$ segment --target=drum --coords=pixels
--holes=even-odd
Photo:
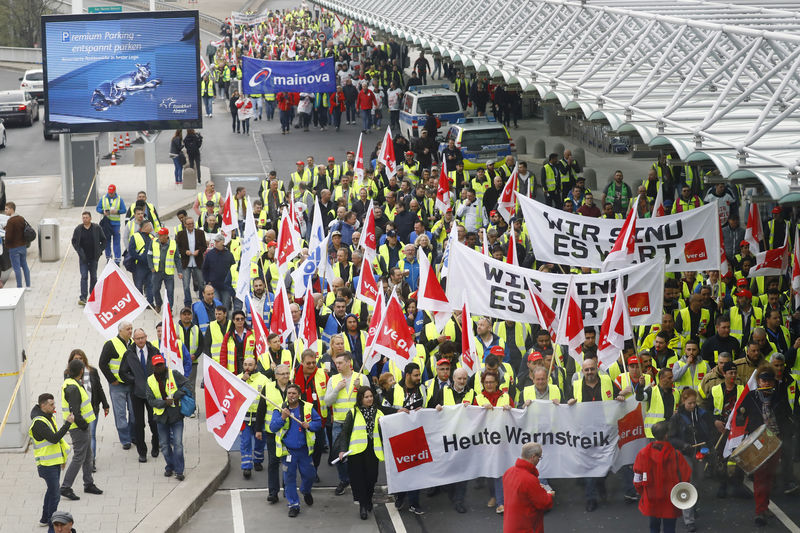
[[[781,442],[779,438],[766,427],[766,425],[762,425],[745,439],[732,453],[731,458],[745,473],[751,474],[757,470],[773,456],[781,448]]]

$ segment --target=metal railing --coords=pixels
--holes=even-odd
[[[0,47],[0,62],[17,63],[23,64],[38,65],[42,65],[42,50],[39,48],[28,48],[8,47]]]

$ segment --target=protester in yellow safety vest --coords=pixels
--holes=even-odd
[[[153,374],[147,378],[147,401],[153,412],[153,417],[158,427],[160,447],[166,463],[164,475],[170,478],[174,473],[178,481],[184,480],[183,425],[183,415],[180,408],[181,399],[185,396],[187,380],[181,373],[167,368],[164,356],[156,353],[152,358]]]
[[[537,366],[533,372],[533,384],[525,387],[520,393],[520,404],[528,406],[535,400],[551,401],[557,405],[561,403],[563,398],[562,393],[557,384],[548,383],[548,374],[547,369],[542,366]]]
[[[75,419],[75,415],[70,412],[64,419],[62,426],[58,430],[54,414],[56,408],[53,394],[48,393],[39,394],[37,404],[31,409],[31,422],[28,433],[33,445],[34,457],[39,475],[47,485],[41,517],[39,522],[41,526],[48,526],[53,513],[57,510],[59,499],[59,487],[60,473],[67,460],[70,447],[64,438]]]
[[[311,188],[312,182],[312,175],[309,169],[305,168],[305,163],[299,159],[296,163],[296,171],[290,175],[292,187],[297,188],[301,182],[306,184],[307,188]]]
[[[79,471],[83,470],[84,492],[92,494],[100,494],[104,493],[94,483],[92,473],[94,461],[91,446],[90,424],[96,420],[90,397],[82,385],[85,366],[81,358],[76,358],[69,362],[67,369],[67,377],[64,381],[61,388],[61,395],[62,417],[67,418],[70,414],[74,415],[74,419],[69,429],[73,450],[73,458],[65,473],[60,491],[60,495],[74,501],[80,498],[72,490],[72,485]]]
[[[637,389],[636,394],[636,401],[645,402],[646,410],[644,423],[645,433],[648,438],[653,438],[652,428],[655,423],[662,420],[668,421],[674,413],[679,404],[679,392],[673,388],[673,373],[671,368],[664,368],[659,371],[658,380],[658,386],[654,387]]]
[[[168,228],[162,227],[158,232],[158,237],[151,245],[147,257],[151,274],[151,288],[155,301],[156,312],[160,312],[162,304],[161,288],[162,282],[166,288],[168,301],[174,311],[174,276],[176,269],[181,272],[181,262],[177,254],[177,245],[174,239],[170,239]]]
[[[636,355],[632,355],[627,358],[627,372],[621,372],[614,380],[617,385],[620,389],[620,395],[624,396],[627,398],[635,394],[637,388],[650,386],[652,382],[651,376],[642,373],[639,359]],[[643,376],[644,380],[640,380]]]
[[[263,471],[264,453],[266,441],[263,437],[263,427],[258,427],[256,423],[258,405],[261,400],[261,396],[257,396],[248,408],[240,435],[241,468],[245,479],[250,479],[253,467],[257,471]],[[263,374],[256,371],[256,360],[252,357],[245,357],[242,363],[242,372],[236,376],[261,394],[265,394],[266,389],[269,385],[269,379]]]
[[[224,337],[233,325],[231,321],[227,319],[227,308],[222,305],[215,306],[215,320],[209,323],[205,336],[205,353],[209,354],[218,364],[220,361],[220,353]]]
[[[201,96],[203,100],[207,117],[212,117],[213,111],[214,89],[214,84],[207,73],[202,79],[201,84]]]
[[[379,422],[383,414],[379,409],[372,390],[366,385],[357,390],[355,405],[347,414],[343,424],[342,430],[334,444],[340,462],[347,456],[347,466],[354,500],[358,502],[360,518],[365,521],[368,517],[368,512],[372,510],[374,489],[378,476],[378,465],[384,458]]]
[[[684,356],[672,363],[673,379],[676,389],[680,391],[685,388],[699,389],[703,379],[710,371],[709,365],[701,356],[699,342],[695,339],[689,339],[684,346]]]
[[[110,399],[113,411],[115,425],[120,443],[125,450],[130,449],[134,419],[130,384],[123,383],[122,379],[119,374],[120,366],[125,352],[130,344],[133,330],[132,323],[122,320],[118,325],[118,335],[104,343],[99,359],[98,367],[109,383]]]

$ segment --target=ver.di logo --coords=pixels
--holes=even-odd
[[[250,78],[249,83],[250,87],[255,87],[268,79],[272,72],[272,68],[266,67],[259,70]]]

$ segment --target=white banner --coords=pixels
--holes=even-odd
[[[610,251],[624,223],[624,219],[606,219],[586,217],[555,209],[533,200],[518,195],[519,201],[530,236],[536,261],[597,269],[601,268],[603,260]],[[637,264],[652,258],[658,258],[664,261],[668,272],[719,270],[719,239],[717,206],[713,203],[683,213],[652,218],[638,218],[636,230],[636,242]]]
[[[621,465],[632,464],[638,451],[646,445],[640,404],[631,398],[624,402],[610,401],[555,405],[548,401],[534,401],[528,408],[505,410],[497,408],[489,410],[473,406],[449,406],[440,411],[428,409],[385,416],[380,419],[389,493],[394,493],[436,486],[483,477],[498,478],[519,458],[522,445],[533,441],[543,445],[543,457],[537,468],[542,478],[558,478],[603,477],[609,470],[616,471]]]
[[[466,295],[472,314],[526,323],[538,323],[528,288],[533,287],[539,290],[545,302],[559,315],[562,303],[568,290],[570,277],[562,274],[545,273],[496,260],[459,243],[452,245],[446,295],[454,309],[459,309]],[[616,292],[617,279],[622,278],[633,325],[646,325],[660,322],[663,304],[664,265],[662,260],[654,259],[640,264],[608,273],[575,275],[574,279],[586,327],[602,325],[603,313],[609,294],[613,296]]]
[[[267,21],[269,17],[268,13],[255,14],[253,13],[245,13],[233,11],[232,10],[231,17],[234,25],[256,25]]]

